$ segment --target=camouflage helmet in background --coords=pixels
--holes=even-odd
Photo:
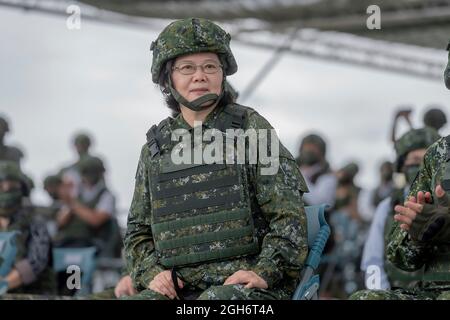
[[[105,172],[105,168],[103,162],[100,158],[92,156],[85,156],[79,161],[77,165],[81,175],[100,175],[104,173]]]
[[[28,178],[21,170],[19,166],[16,162],[12,161],[0,161],[0,181],[5,180],[11,180],[20,182],[22,191],[22,194],[24,197],[29,196],[30,191],[32,186],[35,186],[30,184],[31,179]]]
[[[436,130],[430,127],[426,127],[419,129],[413,129],[407,132],[398,139],[395,143],[395,148],[397,157],[396,166],[396,171],[400,173],[402,168],[406,157],[409,152],[419,149],[427,148],[441,137]]]
[[[320,136],[316,134],[311,134],[304,137],[301,143],[300,150],[304,147],[302,146],[308,143],[309,144],[313,144],[317,146],[321,152],[324,157],[326,154],[326,143],[324,139]]]
[[[167,61],[171,60],[183,55],[204,52],[217,53],[223,65],[224,74],[229,75],[234,74],[237,70],[237,64],[230,48],[230,35],[216,24],[209,20],[200,18],[188,18],[175,21],[170,24],[161,32],[156,40],[150,45],[153,52],[153,58],[151,70],[153,83],[158,84],[161,71]]]
[[[9,130],[9,125],[5,118],[0,116],[0,132],[3,132],[4,133],[9,131],[10,129]]]
[[[341,171],[345,173],[348,176],[353,179],[357,174],[359,172],[359,168],[358,164],[354,162],[350,162],[350,163],[346,165],[338,171]]]
[[[88,134],[83,133],[79,133],[75,135],[74,140],[74,144],[77,145],[81,145],[90,146],[91,144],[91,139]]]
[[[441,129],[447,122],[447,118],[445,113],[443,111],[441,106],[437,105],[431,105],[424,115],[423,120],[424,124],[437,130]]]
[[[63,183],[62,176],[60,175],[49,175],[44,179],[43,184],[44,188],[46,189],[53,186],[57,186]]]

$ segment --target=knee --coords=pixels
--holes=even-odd
[[[354,293],[349,297],[349,300],[386,300],[388,297],[389,291],[379,290],[362,290]]]
[[[234,285],[229,285],[225,286],[212,286],[205,290],[198,298],[198,300],[229,300],[238,299],[238,296],[236,294],[236,290],[237,290]]]

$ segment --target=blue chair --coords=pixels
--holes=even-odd
[[[17,252],[16,241],[16,236],[17,232],[15,230],[11,232],[0,232],[0,277],[6,277],[10,271],[15,261]]]
[[[96,260],[95,256],[97,248],[93,247],[86,247],[84,248],[54,248],[52,254],[53,252],[53,269],[57,272],[67,272],[69,266],[75,266],[79,267],[81,272],[81,276],[80,283],[81,287],[79,291],[77,291],[76,295],[83,295],[91,293],[91,286],[94,272],[96,268]]]
[[[317,205],[313,206],[306,206],[305,209],[307,220],[307,229],[309,253],[306,260],[301,280],[293,296],[292,300],[307,300],[318,299],[318,291],[320,284],[319,275],[314,274],[320,264],[323,251],[331,231],[329,226],[326,221],[324,213],[327,206],[325,205]]]

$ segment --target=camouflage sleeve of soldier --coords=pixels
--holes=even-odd
[[[127,226],[127,230],[124,241],[127,264],[129,271],[136,289],[141,290],[147,288],[150,282],[156,275],[164,270],[161,266],[156,263],[154,244],[150,224],[150,199],[148,187],[149,183],[146,166],[146,160],[149,156],[148,149],[145,144],[142,149],[136,174],[134,195],[128,216]]]
[[[426,253],[429,252],[427,245],[412,240],[407,232],[400,228],[400,223],[395,220],[389,235],[389,241],[387,247],[387,258],[395,265],[401,269],[407,271],[412,271],[420,269],[424,265],[426,258]],[[416,197],[418,192],[420,191],[433,193],[432,189],[433,166],[435,166],[435,159],[436,149],[439,145],[437,142],[428,149],[426,153],[418,175],[412,185],[408,197]]]
[[[308,253],[307,240],[306,218],[302,196],[308,189],[293,157],[283,145],[279,142],[279,168],[275,175],[261,175],[261,165],[252,166],[251,183],[254,187],[258,204],[265,218],[269,224],[269,230],[263,239],[262,248],[257,265],[253,271],[265,279],[269,287],[273,286],[286,275],[292,278],[298,278]],[[249,128],[255,128],[272,129],[271,125],[262,117],[255,112],[249,119]]]

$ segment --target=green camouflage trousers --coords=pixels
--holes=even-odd
[[[362,290],[354,293],[348,298],[351,300],[450,300],[450,291],[434,290],[409,290],[397,289],[395,290]]]
[[[290,299],[290,297],[283,294],[275,293],[264,289],[254,288],[249,289],[240,284],[238,285],[212,286],[200,293],[196,300],[275,300]],[[149,289],[141,291],[138,295],[120,298],[122,299],[131,300],[169,300],[169,298],[154,291]]]

